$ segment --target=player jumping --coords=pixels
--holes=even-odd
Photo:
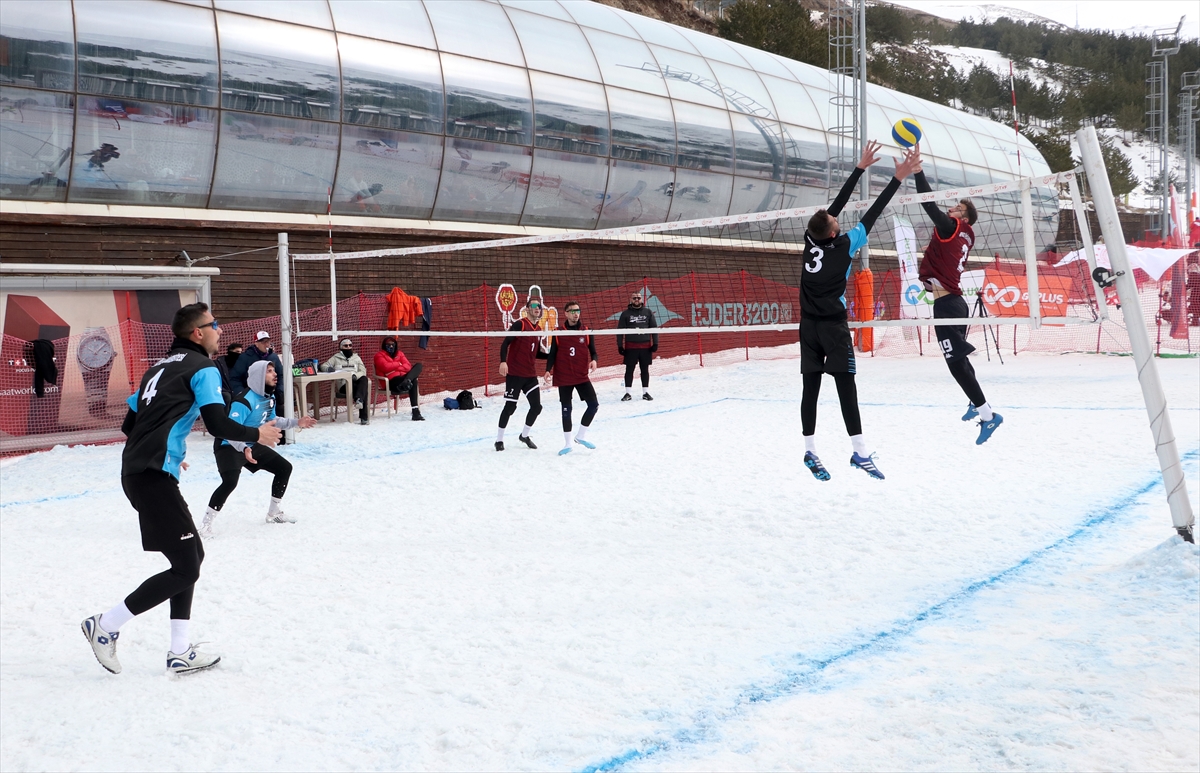
[[[539,383],[536,371],[536,360],[546,358],[539,345],[539,338],[535,336],[506,336],[501,344],[499,373],[505,380],[505,405],[501,413],[495,449],[500,452],[504,450],[504,434],[510,417],[515,413],[520,395],[524,393],[530,405],[519,440],[531,449],[537,449],[536,445],[529,436],[533,424],[542,410]],[[515,321],[510,328],[509,332],[532,332],[538,330],[537,325],[542,313],[542,304],[538,299],[532,299],[527,303],[525,315]]]
[[[865,146],[859,162],[828,209],[818,211],[810,220],[805,235],[804,264],[800,282],[801,321],[800,326],[802,389],[801,414],[805,448],[804,463],[818,480],[829,480],[830,476],[815,451],[815,430],[818,399],[823,373],[832,375],[836,384],[843,418],[854,449],[849,463],[878,479],[885,478],[875,464],[862,434],[855,381],[856,364],[851,334],[848,325],[845,292],[854,254],[866,244],[869,231],[905,178],[919,166],[919,154],[911,149],[896,164],[895,175],[858,223],[848,233],[842,233],[837,218],[867,168],[879,160],[880,143],[872,141]]]
[[[598,398],[588,375],[597,368],[597,356],[594,338],[581,323],[581,306],[573,300],[565,305],[566,322],[564,332],[554,336],[547,358],[545,385],[557,385],[562,409],[562,423],[564,434],[564,448],[559,451],[560,456],[572,451],[572,441],[592,450],[594,445],[584,438],[598,409]],[[581,419],[580,427],[572,439],[572,394],[576,391],[588,407]]]
[[[286,491],[292,469],[291,463],[272,449],[260,444],[218,439],[215,443],[214,453],[222,482],[212,495],[200,529],[201,536],[206,539],[211,538],[213,522],[236,487],[243,467],[253,473],[263,469],[274,474],[269,508],[265,523],[294,523],[295,519],[288,516],[281,510],[281,501]],[[280,430],[315,427],[316,420],[308,416],[297,419],[277,417],[274,397],[277,380],[274,364],[267,360],[261,360],[250,365],[247,377],[248,388],[233,399],[228,415],[231,420],[248,427],[258,427],[270,421]]]
[[[961,199],[944,213],[932,202],[922,203],[923,207],[935,226],[935,231],[919,266],[919,278],[934,298],[933,318],[968,318],[970,314],[960,286],[961,275],[975,240],[972,227],[977,219],[977,210],[970,199]],[[1003,417],[993,411],[986,399],[967,356],[976,349],[967,341],[965,325],[941,325],[934,328],[950,372],[971,402],[961,420],[980,419],[976,445],[984,444],[1003,421]],[[932,190],[920,166],[919,146],[916,146],[917,166],[914,177],[917,191],[923,193]]]

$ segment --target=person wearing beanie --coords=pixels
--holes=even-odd
[[[292,469],[290,462],[270,448],[250,442],[217,440],[214,451],[221,482],[210,498],[207,510],[199,529],[201,538],[211,539],[213,523],[237,485],[242,467],[254,474],[261,469],[272,473],[274,477],[266,523],[294,523],[295,519],[288,516],[281,510],[281,501],[286,491]],[[274,395],[277,379],[273,364],[263,359],[250,365],[247,378],[249,388],[235,397],[229,408],[228,417],[240,425],[256,428],[272,421],[278,429],[307,428],[316,425],[316,420],[307,416],[299,419],[277,417]]]
[[[369,424],[368,405],[367,407],[369,384],[366,368],[361,358],[354,350],[352,339],[345,338],[340,341],[338,353],[321,365],[320,371],[327,372],[347,371],[353,373],[352,386],[355,405],[359,412],[360,424],[365,425]]]
[[[391,395],[399,395],[408,393],[413,421],[424,421],[418,405],[419,401],[419,390],[418,379],[423,368],[421,363],[412,364],[399,349],[397,337],[389,336],[382,340],[380,351],[375,353],[373,362],[376,376],[388,378],[388,387]]]

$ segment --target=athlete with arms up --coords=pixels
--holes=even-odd
[[[843,234],[837,218],[867,168],[879,160],[880,142],[868,142],[857,165],[828,209],[819,211],[810,219],[806,233],[800,284],[801,321],[800,326],[802,389],[801,416],[805,447],[804,463],[818,480],[827,481],[831,477],[816,453],[815,434],[818,398],[823,374],[834,376],[843,417],[853,448],[850,464],[877,479],[885,478],[876,466],[863,437],[855,381],[856,364],[845,299],[846,286],[854,254],[866,244],[869,231],[905,178],[919,166],[919,154],[910,149],[896,164],[894,176],[857,225]]]
[[[531,449],[538,448],[530,436],[532,425],[542,410],[539,383],[536,371],[536,360],[547,358],[541,351],[538,336],[508,336],[503,339],[500,352],[499,374],[505,378],[505,404],[500,417],[497,438],[495,445],[496,451],[504,451],[504,435],[510,417],[515,413],[520,395],[525,393],[529,408],[519,440]],[[532,332],[538,330],[537,325],[542,313],[541,300],[532,299],[527,302],[525,315],[515,321],[510,328],[509,332]]]

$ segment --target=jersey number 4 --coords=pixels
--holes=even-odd
[[[147,383],[142,393],[141,398],[148,406],[157,393],[157,384],[165,369],[163,368],[158,371]]]
[[[809,250],[812,256],[812,263],[805,262],[805,270],[811,273],[816,273],[821,270],[824,253],[822,248],[810,245]]]

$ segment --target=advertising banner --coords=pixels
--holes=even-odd
[[[928,296],[918,278],[918,270],[920,258],[920,249],[912,223],[907,218],[898,215],[893,217],[895,240],[900,266],[900,319],[925,319],[932,318],[932,306],[933,298]]]
[[[1001,317],[1027,317],[1029,313],[1027,281],[1026,277],[1003,272],[988,268],[985,272],[982,294],[984,305],[989,315]],[[1039,292],[1042,317],[1066,316],[1068,309],[1068,300],[1071,284],[1069,278],[1050,275],[1039,275]]]

